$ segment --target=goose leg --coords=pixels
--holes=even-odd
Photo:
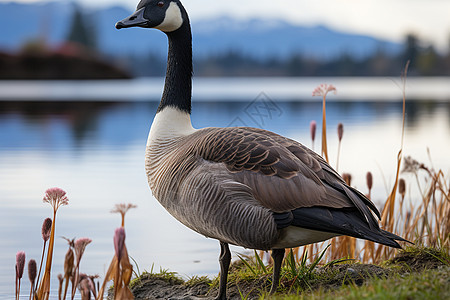
[[[219,257],[221,272],[220,270],[219,292],[218,296],[214,299],[217,300],[226,300],[226,294],[227,280],[228,272],[231,260],[231,252],[230,252],[228,244],[223,242],[220,242],[221,249],[220,258]]]
[[[282,263],[285,253],[285,249],[273,249],[271,255],[273,259],[274,263],[273,273],[272,284],[270,291],[270,295],[271,294],[275,293],[278,287],[280,278],[280,272]]]

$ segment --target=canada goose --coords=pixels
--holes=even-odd
[[[247,127],[194,129],[191,124],[190,114],[191,108],[192,56],[191,33],[189,18],[180,0],[141,0],[135,13],[116,24],[117,29],[131,27],[158,28],[167,35],[169,44],[167,70],[163,95],[148,137],[145,160],[146,171],[150,187],[157,200],[177,219],[188,227],[205,236],[219,240],[221,248],[220,261],[221,268],[219,293],[217,299],[226,299],[226,282],[231,256],[228,243],[253,249],[272,250],[274,268],[271,292],[277,291],[280,269],[285,249],[322,241],[342,234],[369,240],[393,247],[400,248],[396,240],[404,239],[380,229],[374,213],[379,219],[380,215],[374,204],[361,193],[346,184],[340,176],[316,153],[295,141],[265,130]]]

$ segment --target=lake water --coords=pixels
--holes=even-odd
[[[219,246],[217,241],[205,238],[186,228],[171,217],[153,197],[148,187],[144,169],[144,153],[147,136],[161,93],[163,81],[159,79],[140,79],[130,81],[98,82],[0,82],[0,299],[12,299],[14,291],[14,268],[16,251],[25,251],[27,259],[39,260],[42,248],[41,227],[43,219],[51,216],[51,207],[41,201],[46,188],[57,186],[67,191],[69,205],[60,208],[57,216],[52,288],[56,290],[56,275],[62,272],[64,255],[67,249],[66,242],[59,237],[89,237],[94,241],[88,245],[80,267],[81,272],[103,276],[114,253],[112,240],[114,229],[120,226],[120,215],[109,213],[116,203],[132,203],[138,206],[127,214],[126,221],[127,245],[129,253],[138,263],[140,271],[159,271],[160,267],[175,271],[186,278],[193,275],[216,275],[219,271]],[[247,125],[267,129],[292,138],[312,147],[309,131],[310,120],[316,120],[318,125],[315,149],[320,149],[321,111],[321,99],[310,97],[311,92],[319,82],[335,83],[339,94],[330,96],[327,108],[328,145],[331,165],[336,166],[337,141],[336,130],[338,122],[344,123],[344,137],[342,142],[339,172],[349,172],[354,176],[353,185],[366,193],[365,174],[370,170],[374,175],[373,199],[381,207],[395,175],[396,157],[400,147],[402,114],[400,89],[391,79],[379,78],[372,80],[343,78],[264,79],[258,84],[258,79],[194,79],[194,93],[192,118],[194,127]],[[446,78],[409,80],[404,153],[430,166],[427,147],[430,151],[433,165],[448,174],[450,169],[448,156],[450,147],[450,80]],[[29,284],[26,271],[21,285],[23,298],[29,292]],[[245,252],[242,248],[234,247],[235,252]]]

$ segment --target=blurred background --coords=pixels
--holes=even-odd
[[[0,241],[0,299],[11,299],[14,287],[14,257],[17,251],[25,251],[28,258],[40,259],[42,241],[40,232],[43,219],[50,216],[51,208],[41,200],[47,188],[57,186],[67,191],[70,205],[58,211],[52,290],[58,289],[56,275],[62,271],[67,243],[59,236],[92,238],[81,264],[81,272],[103,276],[114,253],[112,239],[114,229],[120,225],[120,216],[108,213],[116,203],[135,203],[139,208],[129,211],[126,221],[128,251],[138,264],[140,271],[166,267],[186,277],[194,275],[218,275],[218,242],[198,235],[178,223],[154,199],[147,185],[143,161],[147,135],[163,89],[167,50],[167,38],[157,30],[131,29],[116,31],[114,24],[132,13],[138,1],[30,1],[0,1]],[[311,141],[309,126],[311,121],[317,121],[319,134],[322,120],[321,99],[310,97],[314,88],[323,82],[336,85],[337,94],[328,96],[327,121],[330,164],[336,167],[338,142],[336,131],[338,123],[345,124],[338,171],[352,174],[354,186],[366,193],[365,176],[369,170],[374,174],[373,200],[381,208],[394,181],[397,155],[400,148],[402,117],[402,86],[400,75],[409,59],[404,156],[409,155],[433,168],[449,172],[450,125],[450,2],[445,0],[349,1],[323,0],[255,1],[215,0],[213,5],[197,0],[184,0],[192,22],[194,59],[193,124],[196,128],[211,126],[252,126],[271,130],[299,141],[318,151],[321,140]],[[420,195],[411,187],[410,200],[413,204]],[[24,279],[23,295],[30,291]],[[245,249],[233,248],[242,253]]]
[[[450,6],[446,0],[432,0],[425,4],[421,1],[398,1],[394,4],[388,1],[322,1],[312,4],[306,1],[286,1],[276,4],[266,1],[247,1],[243,4],[236,1],[218,1],[217,6],[205,8],[203,1],[185,1],[186,8],[191,12],[195,66],[195,76],[397,76],[407,60],[411,60],[410,75],[427,76],[438,76],[449,75],[450,65],[449,47],[450,43],[449,22],[447,16]],[[115,30],[114,23],[132,13],[136,1],[81,1],[0,1],[0,68],[0,79],[69,79],[124,78],[144,76],[163,76],[165,71],[166,37],[153,30]]]

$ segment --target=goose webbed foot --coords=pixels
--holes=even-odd
[[[227,280],[228,272],[231,260],[231,252],[230,252],[228,244],[223,242],[220,242],[221,249],[220,258],[219,257],[221,271],[220,272],[219,291],[218,296],[214,299],[217,300],[226,300],[226,294]]]
[[[270,290],[270,294],[271,294],[275,293],[278,287],[280,278],[280,272],[282,263],[285,253],[285,249],[273,249],[271,255],[274,262],[273,274],[272,281],[272,285]]]

